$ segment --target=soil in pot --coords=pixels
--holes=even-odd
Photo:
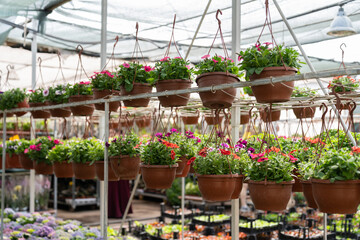
[[[205,120],[208,125],[214,125],[221,124],[224,116],[223,115],[219,115],[218,119],[215,115],[207,114],[205,116]]]
[[[133,88],[130,92],[127,92],[123,86],[121,88],[121,96],[129,96],[141,94],[146,93],[151,93],[152,91],[152,86],[149,84],[138,83],[134,83]],[[126,107],[147,107],[149,103],[150,99],[151,98],[142,98],[140,99],[128,100],[124,100],[123,102]]]
[[[95,164],[90,165],[87,163],[74,163],[73,161],[72,165],[73,167],[73,171],[76,179],[95,179],[96,175],[96,173]]]
[[[63,108],[51,109],[49,110],[52,117],[60,117],[64,118],[65,117],[69,117],[71,116],[71,112],[70,107],[67,107]],[[50,105],[57,105],[57,103],[51,102],[47,103]]]
[[[22,168],[22,166],[20,162],[20,159],[18,154],[14,154],[14,152],[10,158],[10,154],[6,153],[6,162],[7,168]]]
[[[297,119],[309,118],[313,118],[316,110],[316,107],[310,107],[296,108],[296,105],[294,109],[293,107],[293,111]]]
[[[261,85],[257,86],[250,86],[253,92],[258,103],[269,103],[284,102],[289,101],[292,93],[293,92],[294,82],[284,82],[282,83],[278,83]],[[260,79],[274,77],[293,75],[298,71],[294,68],[276,67],[267,67],[259,74],[254,74],[248,77],[253,81]]]
[[[85,104],[87,105],[83,105],[70,107],[73,116],[92,116],[93,112],[94,112],[95,108],[94,104]],[[70,103],[77,102],[92,100],[93,100],[93,96],[91,95],[72,95],[74,96],[70,96],[69,101]]]
[[[151,117],[149,116],[140,116],[142,117],[137,117],[135,118],[135,122],[139,129],[140,128],[145,128],[150,126],[151,124]]]
[[[40,110],[36,111],[31,111],[31,115],[32,113],[33,118],[38,119],[50,118],[51,117],[50,112],[49,110]],[[29,103],[29,106],[32,107],[38,107],[47,106],[47,102],[43,102],[45,103]]]
[[[102,181],[104,181],[104,161],[97,161],[99,162],[95,162],[96,174],[97,178]],[[119,179],[119,178],[115,173],[110,162],[108,164],[108,181],[118,181]]]
[[[29,170],[34,169],[33,162],[28,156],[24,154],[21,154],[19,155],[20,163],[23,169],[25,169]]]
[[[110,90],[109,89],[103,90],[93,89],[93,99],[98,99],[107,98],[111,96],[118,96],[120,95],[120,91]],[[109,102],[109,111],[115,112],[119,109],[120,103],[121,102]],[[105,103],[96,103],[95,105],[95,109],[98,110],[105,111]]]
[[[249,116],[248,112],[241,112],[240,119],[240,124],[248,124],[250,120],[250,116]]]
[[[260,112],[260,117],[262,121],[267,122],[271,122],[280,120],[281,111],[279,110],[272,110],[270,114],[268,113],[270,112],[266,112],[263,110],[258,111]]]
[[[312,190],[312,185],[311,181],[301,181],[301,182],[303,186],[303,191],[308,207],[313,208],[318,208],[318,207],[315,201]]]
[[[198,124],[199,116],[200,115],[181,115],[181,118],[185,125],[194,125]]]
[[[26,98],[25,100],[17,104],[17,108],[28,108],[29,106],[30,105],[26,102]],[[28,112],[18,112],[14,113],[17,117],[20,117],[26,114]]]
[[[234,180],[235,175],[197,175],[199,189],[203,198],[204,199],[210,201],[226,201],[230,200],[234,191],[235,187],[235,178]]]
[[[231,107],[236,95],[236,88],[227,88],[229,89],[217,90],[215,91],[199,92],[200,97],[204,106],[213,109],[219,109]],[[211,73],[205,73],[200,75],[196,78],[196,82],[199,87],[205,87],[234,83],[238,82],[239,80],[236,75],[228,73],[220,72],[213,72]]]
[[[249,180],[248,184],[249,188],[250,195],[256,209],[266,211],[280,211],[285,210],[291,196],[293,181],[287,182],[283,182],[279,183],[268,181],[267,182],[263,181],[255,181]]]
[[[175,90],[186,89],[191,88],[191,86],[192,82],[190,80],[176,79],[170,79],[168,80],[162,80],[157,82],[155,86],[156,86],[156,88],[157,92],[161,92]],[[184,94],[165,96],[159,96],[158,98],[160,102],[160,104],[164,107],[173,107],[186,106],[190,97],[190,93],[186,93]]]
[[[145,184],[146,188],[153,189],[166,189],[170,188],[175,178],[176,172],[178,165],[179,164],[175,164],[171,166],[167,165],[147,165],[141,164],[140,167],[143,180]]]
[[[54,165],[54,172],[57,178],[72,178],[74,176],[72,163],[63,162],[59,163],[60,162],[55,162]]]
[[[234,177],[235,185],[234,190],[232,194],[231,199],[235,199],[239,198],[240,192],[241,192],[243,183],[244,175],[238,175]]]
[[[53,174],[53,165],[50,165],[44,162],[36,163],[36,161],[33,161],[33,166],[35,170],[35,172],[36,174],[51,175]]]
[[[359,188],[360,180],[336,181],[332,183],[328,180],[311,179],[312,185],[312,190],[315,201],[320,211],[325,213],[340,214],[352,214],[356,212],[359,204],[360,194]]]
[[[134,180],[139,172],[140,166],[140,158],[139,156],[131,157],[128,155],[124,155],[120,156],[111,156],[110,159],[110,163],[115,174],[118,177],[122,180]]]

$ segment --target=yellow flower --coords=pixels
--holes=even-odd
[[[10,141],[16,140],[20,140],[19,135],[15,135],[9,138]]]
[[[22,188],[22,186],[20,185],[16,185],[14,188],[15,191],[20,192]]]
[[[71,180],[69,183],[69,186],[72,186],[73,182]]]
[[[18,199],[17,195],[16,194],[12,194],[12,200],[14,201]]]

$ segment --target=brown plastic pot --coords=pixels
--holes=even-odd
[[[95,108],[94,104],[85,104],[87,105],[83,105],[70,107],[73,116],[92,116],[93,112],[94,112]],[[93,96],[91,95],[72,95],[74,96],[70,96],[69,101],[70,103],[77,102],[92,100],[93,100]]]
[[[197,174],[198,182],[199,189],[204,200],[213,201],[226,201],[230,200],[234,191],[235,187],[235,175],[201,175]]]
[[[51,175],[53,174],[53,165],[50,165],[44,162],[36,163],[36,161],[33,161],[33,166],[35,170],[35,172],[36,174]]]
[[[72,178],[74,176],[72,163],[64,162],[58,163],[60,162],[56,162],[52,165],[54,165],[54,172],[57,178]]]
[[[258,111],[260,112],[260,117],[262,121],[267,122],[271,122],[280,120],[281,111],[279,110],[272,110],[270,115],[269,112],[266,112],[263,110]]]
[[[51,116],[49,110],[40,110],[36,111],[31,111],[31,113],[33,117],[33,118],[37,119],[41,119],[50,118]],[[32,107],[40,107],[49,105],[46,103],[48,102],[43,102],[45,103],[29,103],[29,106]]]
[[[298,177],[299,175],[297,169],[295,169],[291,172],[296,176],[293,177],[294,181],[293,187],[292,188],[292,192],[303,192],[302,184],[299,178]]]
[[[219,116],[217,119],[215,115],[207,114],[205,116],[205,120],[208,125],[214,125],[221,124],[224,116],[223,115],[219,115]]]
[[[65,108],[61,108],[51,109],[49,110],[52,117],[59,117],[63,118],[72,116],[71,115],[71,112],[70,107],[63,107]],[[52,102],[48,102],[48,105],[59,105],[56,103]]]
[[[318,207],[314,198],[312,190],[312,185],[311,181],[301,181],[301,182],[303,186],[303,191],[305,198],[307,202],[308,207],[313,208],[318,208]]]
[[[174,90],[178,90],[191,88],[191,86],[192,82],[190,80],[176,79],[171,79],[167,80],[162,80],[157,82],[155,86],[157,91],[157,92],[161,92]],[[165,96],[159,96],[158,98],[160,102],[160,104],[164,107],[173,107],[186,106],[188,102],[190,97],[190,93],[186,93],[182,94]]]
[[[199,119],[199,115],[181,115],[181,118],[184,124],[187,125],[194,125],[198,124]]]
[[[99,162],[95,162],[96,175],[99,180],[104,181],[104,161],[97,161]],[[109,162],[108,169],[108,181],[118,181],[120,178],[117,176],[116,175],[110,163]]]
[[[33,162],[28,156],[24,154],[21,154],[19,155],[20,163],[23,169],[25,169],[29,170],[34,169]]]
[[[108,98],[111,96],[118,96],[120,95],[120,91],[105,89],[107,90],[103,90],[93,89],[93,99],[97,99]],[[120,102],[109,102],[109,111],[115,112],[119,109],[120,105]],[[95,105],[95,109],[98,110],[105,111],[105,103],[96,103]]]
[[[133,127],[135,120],[136,119],[132,117],[132,118],[121,117],[120,121],[121,127],[128,128],[129,128]]]
[[[180,162],[177,162],[178,166],[176,170],[176,177],[183,177],[184,175],[186,176],[187,174],[190,169],[190,168],[185,169],[185,168],[187,164],[188,160],[185,156],[180,156],[182,157],[179,157]],[[187,169],[187,173],[186,171]]]
[[[250,120],[250,116],[249,116],[248,112],[241,112],[240,119],[240,124],[248,124]]]
[[[118,177],[122,180],[134,180],[139,172],[140,166],[140,158],[139,156],[131,157],[128,155],[123,155],[119,156],[111,156],[110,159],[110,163],[115,174]]]
[[[13,153],[11,157],[10,158],[10,154],[6,153],[6,160],[7,168],[22,168],[22,166],[20,162],[19,155]]]
[[[231,197],[231,199],[238,199],[241,191],[242,189],[243,182],[244,176],[245,175],[238,175],[234,177],[235,185],[235,187]]]
[[[256,181],[248,180],[248,184],[250,195],[256,209],[266,211],[280,211],[285,210],[291,196],[292,186],[294,181],[276,183],[271,181]]]
[[[141,94],[146,93],[151,93],[152,91],[152,87],[150,84],[144,83],[134,83],[133,88],[130,92],[127,92],[123,86],[121,86],[121,96],[129,96]],[[126,107],[147,107],[149,103],[150,99],[151,98],[142,98],[140,99],[128,100],[124,100],[123,102]]]
[[[95,164],[90,165],[89,163],[74,163],[73,161],[72,165],[73,167],[73,171],[76,179],[95,179],[96,175]]]
[[[336,182],[331,183],[330,180],[311,179],[313,196],[320,211],[325,213],[340,214],[352,214],[356,212],[359,204],[360,196],[360,180],[334,181]]]
[[[11,117],[15,114],[13,113],[8,113],[7,112],[6,117]],[[4,117],[3,116],[2,112],[1,114],[0,112],[0,118]]]
[[[256,86],[251,86],[253,92],[258,103],[266,103],[285,102],[290,100],[291,95],[293,91],[294,83],[293,81],[289,82],[277,83],[272,84],[268,84]],[[293,75],[298,71],[294,68],[276,67],[267,67],[259,74],[254,74],[248,77],[253,81],[265,78],[284,76]]]
[[[213,109],[219,109],[231,107],[236,95],[236,88],[230,88],[226,89],[213,91],[199,92],[200,97],[204,106]],[[238,77],[233,74],[222,72],[213,72],[211,73],[205,73],[197,76],[196,81],[198,87],[209,87],[218,85],[225,84],[235,83],[239,81]]]
[[[316,110],[316,107],[305,107],[301,108],[293,108],[293,111],[297,119],[309,118],[313,118]]]
[[[166,165],[149,165],[141,164],[140,167],[143,180],[145,184],[146,188],[153,189],[166,189],[170,188],[175,178],[176,172],[176,170],[178,166],[178,164],[170,165],[172,166]]]
[[[29,105],[26,100],[25,98],[25,100],[17,104],[17,108],[28,108],[29,106]],[[18,112],[14,113],[17,117],[20,117],[26,114],[28,112]]]
[[[139,129],[140,128],[145,128],[150,126],[151,124],[151,117],[149,116],[140,116],[142,117],[137,117],[135,118],[135,122]]]

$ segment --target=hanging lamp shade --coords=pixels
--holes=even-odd
[[[356,34],[356,32],[352,25],[351,21],[346,15],[344,9],[340,6],[339,10],[336,17],[335,17],[330,26],[330,28],[328,32],[327,33],[328,35],[336,37],[342,37],[351,35]]]

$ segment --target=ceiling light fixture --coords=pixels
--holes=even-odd
[[[343,8],[341,4],[337,14],[333,20],[327,33],[328,35],[336,37],[343,37],[351,35],[356,34],[356,32],[352,25],[352,23],[349,17],[347,17]]]

